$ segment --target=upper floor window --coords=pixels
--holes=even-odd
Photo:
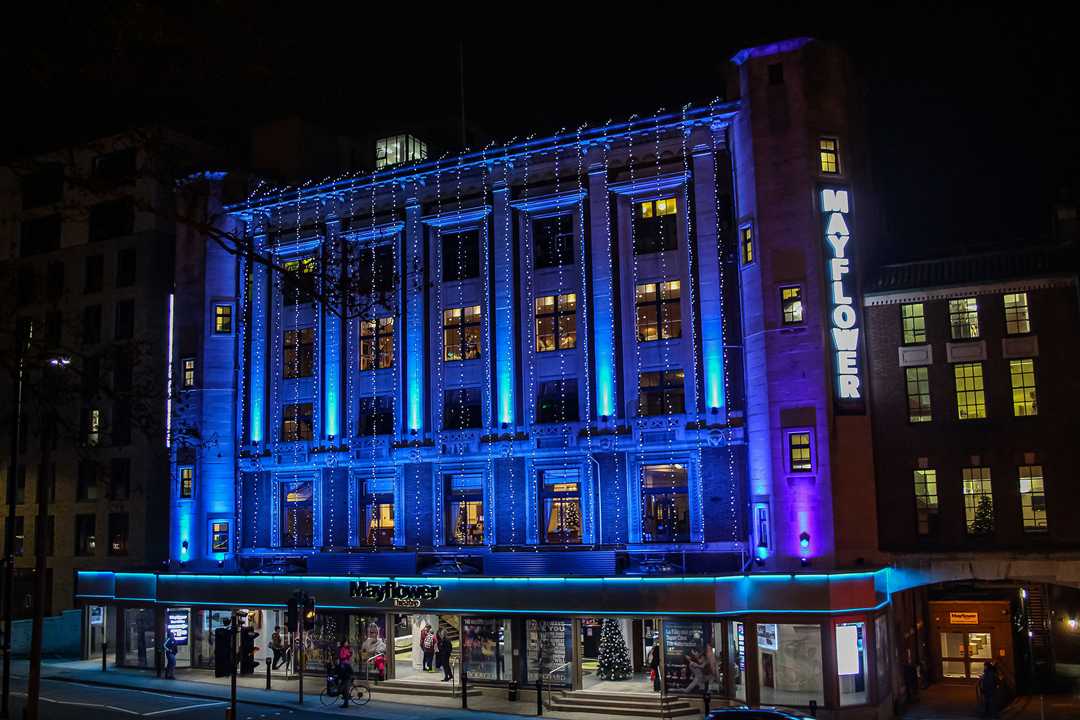
[[[65,267],[63,261],[57,261],[48,263],[46,274],[46,294],[47,298],[54,300],[59,298],[63,293],[65,285]]]
[[[82,459],[78,461],[77,472],[77,482],[76,501],[81,502],[92,502],[98,500],[98,484],[99,466],[96,462],[86,459]]]
[[[314,501],[313,494],[314,484],[310,479],[280,482],[279,492],[281,512],[279,529],[281,547],[312,547],[314,538]]]
[[[677,280],[636,285],[635,295],[638,333],[638,342],[644,342],[681,338],[681,282]]]
[[[540,269],[561,266],[571,264],[574,260],[574,234],[572,217],[568,213],[554,217],[542,218],[534,221],[533,228],[535,268]]]
[[[641,482],[642,504],[642,541],[648,543],[660,543],[689,542],[690,535],[688,489],[688,474],[686,466],[682,464],[663,464],[642,466]]]
[[[311,402],[288,404],[283,407],[282,420],[282,440],[287,442],[291,441],[308,440],[313,439],[313,406]]]
[[[924,307],[924,303],[911,303],[901,305],[903,337],[903,344],[917,344],[926,342],[926,333]]]
[[[283,378],[290,379],[308,377],[313,376],[315,360],[314,335],[314,328],[309,327],[285,331],[284,335],[283,350]]]
[[[481,355],[480,345],[481,335],[481,309],[479,304],[473,306],[445,309],[443,316],[444,362],[478,359]]]
[[[231,304],[214,304],[214,334],[231,334],[233,324],[232,320],[233,308]]]
[[[949,315],[951,338],[955,340],[974,339],[979,337],[979,327],[978,306],[976,298],[964,298],[949,301]]]
[[[1037,532],[1047,530],[1047,509],[1044,486],[1043,469],[1041,465],[1028,465],[1018,467],[1019,487],[1023,527],[1026,532]]]
[[[535,419],[537,423],[556,423],[575,422],[579,420],[578,396],[577,380],[573,378],[541,382]]]
[[[229,521],[217,520],[211,523],[211,551],[215,553],[228,553],[230,544],[229,539]]]
[[[754,254],[753,229],[751,225],[747,225],[740,229],[740,243],[742,264],[747,265],[753,262]]]
[[[126,148],[99,155],[93,159],[93,175],[95,179],[115,183],[124,183],[134,180],[136,173],[136,148]]]
[[[927,535],[935,528],[939,510],[937,484],[936,469],[914,469],[914,490],[916,502],[918,534]]]
[[[129,198],[126,198],[99,203],[90,208],[88,219],[88,238],[90,242],[100,242],[111,238],[131,235],[134,230],[134,208],[133,201]]]
[[[484,541],[484,520],[482,478],[478,475],[470,474],[446,475],[446,543],[450,545],[481,545]]]
[[[644,254],[675,250],[678,244],[677,235],[677,202],[675,197],[640,202],[635,205],[636,216],[633,230],[635,254]]]
[[[1006,333],[1010,335],[1030,333],[1031,328],[1027,293],[1016,293],[1014,294],[1005,294],[1003,298],[1006,324]]]
[[[364,501],[362,505],[360,523],[361,528],[366,526],[364,543],[370,546],[390,547],[394,545],[394,528],[395,524],[394,509],[394,493],[379,492],[379,493],[366,492],[362,494]]]
[[[813,471],[811,436],[810,432],[790,432],[788,436],[789,467],[791,472],[809,472]]]
[[[190,389],[195,387],[195,378],[196,362],[194,358],[184,358],[181,362],[182,367],[181,384],[183,389]]]
[[[194,495],[194,466],[184,466],[179,468],[179,497],[182,499],[191,499]]]
[[[102,291],[104,271],[104,257],[101,255],[90,255],[85,258],[84,271],[84,292],[88,294]]]
[[[394,136],[378,139],[375,146],[376,164],[377,170],[405,163],[421,161],[428,157],[428,149],[426,143],[409,134],[400,134]]]
[[[285,306],[313,303],[315,296],[315,281],[316,261],[314,257],[307,257],[287,261],[282,264],[282,301]]]
[[[393,432],[394,419],[393,398],[389,396],[371,396],[360,398],[359,431],[360,435],[387,435]]]
[[[803,307],[801,291],[801,287],[795,286],[781,287],[781,293],[782,315],[784,325],[790,325],[801,324],[803,321]]]
[[[131,458],[113,458],[110,463],[108,490],[108,499],[115,501],[121,501],[129,499],[131,487]]]
[[[985,393],[982,363],[962,363],[954,365],[954,373],[958,414],[959,420],[982,419],[986,417]]]
[[[929,367],[910,367],[905,369],[909,422],[930,422],[932,418],[930,388],[928,374]]]
[[[395,258],[394,248],[389,243],[373,247],[368,247],[361,251],[357,259],[357,265],[358,279],[357,288],[359,292],[380,293],[387,292],[393,289],[396,281]]]
[[[96,549],[95,533],[96,527],[96,515],[91,513],[86,514],[77,514],[75,517],[75,550],[74,554],[77,556],[94,556]]]
[[[443,428],[448,430],[480,428],[482,423],[481,393],[479,388],[457,388],[444,391],[443,414]]]
[[[579,471],[575,469],[559,469],[540,471],[541,511],[541,541],[546,544],[578,544],[582,542],[582,519],[580,499],[580,482]]]
[[[544,352],[572,349],[576,346],[576,293],[563,294],[538,297],[535,301],[536,352]]]
[[[108,527],[109,537],[108,554],[113,555],[120,556],[128,554],[129,521],[129,517],[127,513],[110,513],[108,517]]]
[[[994,516],[993,499],[990,469],[986,467],[963,468],[962,474],[966,529],[969,534],[980,535],[992,533],[994,528]]]
[[[480,272],[479,230],[474,230],[441,235],[442,245],[442,278],[444,282],[465,280],[478,277]]]
[[[838,141],[836,138],[820,138],[819,143],[820,171],[824,174],[840,174],[840,167]]]
[[[118,253],[117,264],[117,270],[115,278],[116,287],[129,287],[135,283],[137,271],[137,256],[135,248],[125,248]]]
[[[684,412],[685,402],[684,371],[680,369],[662,371],[642,372],[639,377],[639,389],[638,414],[642,416],[650,416],[672,414],[680,414]]]
[[[362,371],[394,367],[394,316],[388,316],[360,321],[360,367]]]
[[[95,344],[100,342],[101,336],[102,314],[102,306],[95,304],[84,306],[82,320],[82,340],[83,344]]]
[[[1034,359],[1021,359],[1017,360],[1010,360],[1010,376],[1014,416],[1018,417],[1033,416],[1038,414],[1036,385],[1034,363]]]
[[[117,302],[115,306],[114,327],[114,336],[116,340],[126,339],[130,339],[134,336],[135,305],[133,300],[125,300]]]
[[[28,257],[50,252],[58,249],[60,245],[62,228],[61,215],[51,215],[31,220],[21,221],[20,232],[19,251],[20,257]]]

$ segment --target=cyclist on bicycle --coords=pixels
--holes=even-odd
[[[352,675],[353,671],[351,662],[353,653],[347,639],[341,641],[338,653],[338,686],[340,695],[343,700],[343,707],[348,707],[352,684]]]

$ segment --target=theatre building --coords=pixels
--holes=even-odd
[[[454,640],[453,665],[483,694],[551,686],[550,709],[607,711],[607,702],[639,702],[642,712],[697,713],[702,689],[688,665],[715,648],[714,700],[817,708],[818,717],[879,717],[892,709],[890,572],[878,567],[858,257],[873,224],[857,101],[845,55],[807,38],[742,51],[733,59],[731,100],[430,161],[414,138],[390,138],[396,160],[375,172],[283,189],[262,189],[225,209],[223,222],[251,251],[238,254],[190,233],[178,238],[173,366],[180,399],[174,424],[169,569],[144,573],[80,572],[77,592],[90,624],[104,606],[116,608],[116,663],[153,666],[166,624],[185,635],[179,665],[210,666],[213,631],[236,608],[268,639],[296,589],[316,596],[318,621],[304,639],[304,666],[318,672],[342,638],[368,648],[356,661],[383,675],[382,692],[445,693],[425,667],[422,638],[439,629]],[[630,659],[630,677],[605,677],[601,635],[619,635]],[[658,652],[665,700],[654,693],[648,666]]]

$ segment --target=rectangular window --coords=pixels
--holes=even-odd
[[[541,512],[540,524],[542,542],[546,544],[580,544],[582,540],[582,518],[580,496],[580,472],[576,469],[540,470]]]
[[[232,333],[232,314],[233,308],[231,304],[216,304],[214,307],[214,333],[227,335]]]
[[[362,250],[357,257],[357,266],[358,278],[356,290],[361,293],[376,294],[388,292],[394,288],[396,280],[396,273],[394,265],[394,249],[391,245],[386,244],[373,247],[369,247]]]
[[[903,333],[903,344],[917,344],[926,342],[926,334],[924,308],[924,303],[911,303],[901,305]]]
[[[932,420],[930,387],[928,376],[929,367],[911,367],[905,369],[906,379],[906,390],[908,402],[908,410],[909,422],[915,423],[922,422],[928,422]]]
[[[641,477],[642,509],[642,541],[648,543],[666,543],[689,542],[690,538],[688,488],[688,473],[685,465],[680,464],[643,465]]]
[[[395,510],[393,493],[375,493],[369,492],[362,494],[363,503],[362,510],[361,527],[366,527],[364,539],[364,544],[375,547],[390,547],[394,545]]]
[[[364,371],[394,367],[394,320],[392,316],[360,320],[360,369]]]
[[[25,520],[24,516],[19,515],[14,518],[14,553],[17,558],[23,556],[25,547]]]
[[[479,230],[472,230],[463,232],[441,235],[442,246],[442,280],[445,282],[465,280],[478,277],[480,273]]]
[[[86,411],[84,423],[85,436],[87,445],[92,446],[97,446],[100,441],[100,434],[102,430],[103,422],[103,418],[100,408],[91,408]]]
[[[46,272],[46,293],[48,298],[52,300],[59,299],[63,293],[65,286],[65,264],[61,261],[55,261],[48,264]]]
[[[127,513],[110,513],[108,517],[108,527],[109,537],[108,554],[114,556],[123,556],[128,554],[129,524],[129,518]]]
[[[784,325],[790,325],[801,324],[803,321],[803,306],[801,292],[801,287],[795,286],[781,287],[782,321]]]
[[[96,204],[90,208],[88,219],[88,242],[100,242],[118,237],[129,236],[134,232],[134,206],[130,197]]]
[[[304,548],[312,547],[314,538],[313,533],[313,483],[309,479],[300,481],[285,481],[280,484],[281,511],[280,543],[281,547]]]
[[[679,369],[650,372],[642,372],[639,377],[639,391],[638,414],[642,416],[650,416],[676,414],[684,413],[685,390],[684,383],[684,371]]]
[[[76,500],[82,502],[92,502],[97,500],[98,494],[98,467],[96,463],[90,460],[84,459],[78,462],[77,489]]]
[[[46,217],[22,221],[20,227],[20,238],[19,251],[20,257],[29,257],[43,254],[57,250],[60,246],[62,229],[61,215],[51,215]]]
[[[563,294],[538,297],[535,301],[536,345],[536,352],[548,352],[560,350],[573,349],[576,345],[576,293]]]
[[[573,221],[571,215],[566,214],[555,217],[538,219],[533,224],[535,268],[540,269],[568,265],[574,262],[574,238]]]
[[[103,154],[94,158],[93,165],[93,175],[94,179],[117,183],[125,183],[134,180],[136,173],[136,148],[127,148]]]
[[[179,497],[182,499],[192,499],[194,495],[194,466],[183,466],[179,468]]]
[[[1018,360],[1010,360],[1010,376],[1012,392],[1012,401],[1014,416],[1019,417],[1034,416],[1038,414],[1034,359],[1020,359]]]
[[[211,551],[214,553],[229,553],[230,543],[229,521],[213,521],[211,524]]]
[[[840,169],[838,142],[837,138],[820,138],[819,143],[820,169],[822,174],[840,174]]]
[[[281,285],[283,306],[294,306],[300,304],[309,304],[314,302],[316,261],[314,257],[308,257],[287,261],[282,264]],[[229,332],[231,333],[231,322]]]
[[[990,468],[984,467],[963,468],[963,494],[965,513],[965,523],[968,534],[975,535],[982,535],[992,533],[994,528],[994,515]]]
[[[406,134],[402,134],[384,138],[378,139],[375,146],[376,158],[376,170],[394,166],[399,164],[422,161],[427,158],[427,145],[412,135]]]
[[[131,400],[125,397],[114,400],[112,410],[112,417],[111,438],[114,445],[125,445],[131,443]]]
[[[314,334],[314,328],[309,327],[285,331],[283,338],[283,378],[290,379],[310,377],[314,374],[315,357]]]
[[[962,363],[954,365],[954,372],[956,391],[958,418],[962,420],[982,419],[986,417],[986,410],[982,363]]]
[[[95,535],[96,525],[96,514],[79,514],[75,516],[75,547],[74,551],[76,556],[91,556],[95,555],[96,547]]]
[[[949,301],[949,315],[951,338],[956,340],[977,339],[980,333],[979,327],[978,306],[976,298],[965,298],[963,299]]]
[[[446,390],[444,394],[443,417],[443,430],[479,428],[482,426],[481,393],[479,388],[460,388]]]
[[[16,302],[19,307],[24,306],[35,302],[37,298],[37,277],[32,267],[24,267],[18,274],[16,280]]]
[[[918,534],[927,536],[932,530],[936,530],[937,519],[939,510],[936,471],[935,469],[916,469],[914,473],[914,490],[916,502]]]
[[[1019,466],[1019,487],[1023,525],[1025,532],[1041,532],[1047,530],[1047,512],[1042,465]]]
[[[131,481],[131,458],[113,458],[110,463],[110,469],[108,481],[109,492],[108,495],[110,500],[115,501],[122,501],[130,499]]]
[[[196,383],[195,375],[196,367],[196,362],[194,358],[184,358],[181,363],[182,367],[182,389],[191,389],[195,387]]]
[[[752,263],[754,259],[753,227],[748,225],[740,229],[741,238],[740,243],[742,264],[747,265]]]
[[[103,286],[104,264],[104,255],[90,255],[85,258],[84,265],[84,293],[88,294],[100,292]]]
[[[677,280],[640,284],[636,286],[635,295],[638,341],[645,342],[681,338],[681,282]]]
[[[473,546],[484,544],[484,528],[482,479],[479,474],[446,475],[447,516],[446,521],[446,541],[448,545]]]
[[[116,302],[115,309],[115,315],[114,338],[118,340],[126,339],[130,339],[134,336],[135,306],[134,300],[122,300]]]
[[[116,287],[128,287],[134,284],[137,271],[137,256],[135,248],[127,248],[119,251],[116,278]]]
[[[675,197],[641,202],[635,204],[635,221],[632,229],[634,240],[634,252],[638,255],[675,250],[678,246],[677,233],[677,202]]]
[[[88,305],[83,308],[82,323],[82,340],[83,344],[88,345],[96,344],[101,341],[102,309],[101,305]]]
[[[1003,299],[1006,324],[1006,333],[1010,335],[1017,334],[1025,334],[1031,332],[1029,309],[1027,293],[1016,293],[1014,294],[1004,294]]]
[[[810,432],[790,432],[788,436],[789,467],[791,472],[811,472],[813,468],[811,437]]]
[[[313,406],[311,402],[304,403],[288,404],[283,406],[282,425],[282,441],[287,442],[305,440],[311,440],[313,436]]]
[[[444,361],[448,362],[477,359],[481,356],[480,344],[481,336],[481,305],[445,309],[443,314]]]
[[[360,435],[387,435],[393,433],[394,418],[393,405],[393,398],[389,396],[378,396],[374,397],[360,397],[359,430]]]
[[[536,423],[560,423],[575,422],[579,421],[578,391],[577,380],[573,378],[549,381],[540,383]]]

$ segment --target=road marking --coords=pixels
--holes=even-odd
[[[148,712],[141,714],[145,717],[155,716],[201,708],[219,706],[229,704],[223,701],[216,701],[212,702],[200,703]]]

